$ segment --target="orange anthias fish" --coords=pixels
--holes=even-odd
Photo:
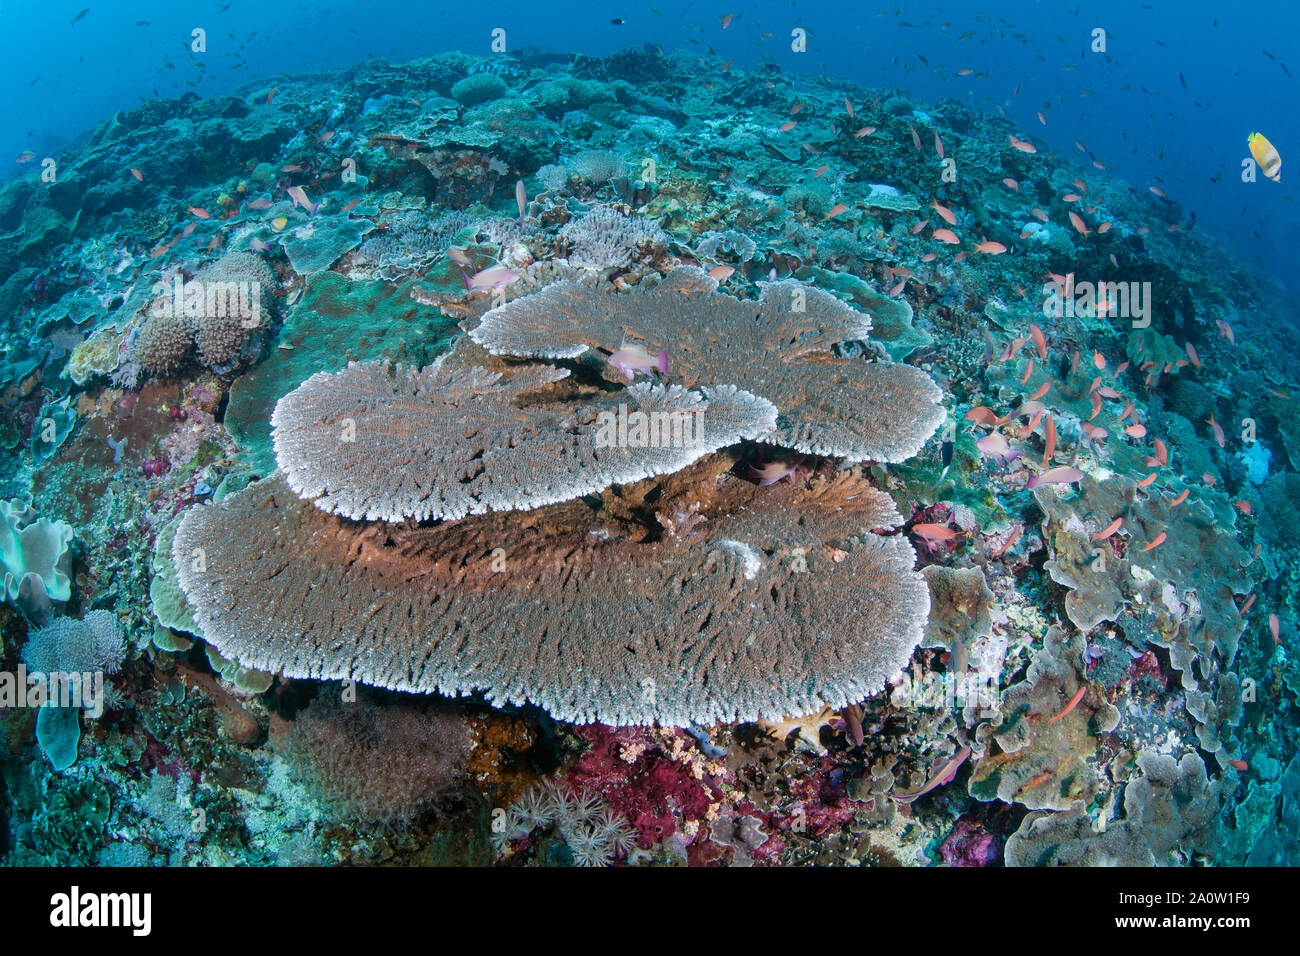
[[[1108,539],[1116,533],[1123,524],[1124,519],[1121,517],[1116,519],[1104,529],[1091,535],[1092,540],[1097,541]]]
[[[1071,713],[1086,694],[1087,688],[1086,685],[1079,688],[1066,705],[1062,711],[1048,721],[1049,724],[1054,723]]]
[[[1235,348],[1235,335],[1231,326],[1225,321],[1221,319],[1216,319],[1216,323],[1218,327],[1221,337],[1227,339]]]
[[[913,125],[909,123],[908,127],[912,135],[915,147],[919,153],[922,149],[921,140],[918,132]]]
[[[1069,214],[1070,221],[1074,228],[1086,238],[1090,233],[1083,220],[1077,213],[1071,211]]]
[[[841,215],[850,208],[848,205],[841,203],[837,203],[829,210],[826,216],[827,219],[835,218]]]
[[[1023,525],[1017,525],[1003,543],[994,551],[990,553],[990,557],[997,558],[1007,551],[1019,538],[1023,531]]]
[[[935,545],[952,542],[959,537],[959,533],[944,525],[929,523],[922,523],[913,526],[912,533],[920,537],[929,550],[933,550]]]
[[[196,217],[202,219],[206,219],[210,218],[210,213],[205,209],[191,206],[186,210]]]
[[[132,175],[137,179],[137,181],[143,182],[143,176],[141,172],[136,168],[132,167],[129,170]]]
[[[1269,618],[1269,630],[1275,646],[1280,644],[1280,623],[1277,613],[1270,613]]]
[[[867,126],[859,129],[853,134],[855,138],[862,138],[870,135],[876,131],[876,127]]]
[[[1044,223],[1048,222],[1049,218],[1047,212],[1038,207],[1034,207],[1029,211],[1033,217]]]
[[[937,154],[940,159],[944,159],[944,147],[941,138],[936,130],[934,134],[935,147]]]
[[[1215,420],[1213,414],[1205,422],[1210,425],[1216,442],[1222,450],[1226,446],[1226,439],[1225,434],[1222,428]]]
[[[1174,498],[1170,500],[1170,506],[1172,507],[1180,504],[1187,499],[1191,489],[1185,489]]]
[[[975,246],[974,251],[976,252],[995,255],[1007,252],[1006,246],[998,242],[992,241],[986,241],[980,243]]]
[[[319,207],[319,204],[311,203],[306,194],[304,189],[300,186],[292,186],[285,191],[292,199],[295,206],[301,206],[307,210],[309,214],[314,214]]]
[[[948,244],[958,244],[960,241],[956,234],[950,230],[941,228],[933,231],[932,238],[938,241]]]
[[[1163,544],[1167,538],[1167,532],[1161,532],[1146,546],[1139,550],[1143,552],[1147,552]]]
[[[976,406],[969,410],[964,417],[968,420],[976,424],[991,426],[995,426],[1003,424],[1007,419],[998,417],[992,410],[984,406]]]
[[[1011,147],[1020,151],[1028,153],[1036,153],[1036,148],[1030,143],[1026,141],[1020,140],[1013,136],[1009,137]]]
[[[1060,466],[1046,471],[1029,479],[1026,486],[1031,489],[1044,484],[1067,484],[1079,481],[1084,477],[1082,472],[1075,468],[1068,466]]]
[[[794,121],[789,121],[777,127],[777,132],[784,132],[789,131],[795,128],[798,122]]]
[[[942,205],[936,201],[932,200],[931,206],[945,221],[951,225],[956,225],[956,216],[949,208]]]
[[[1014,192],[1019,192],[1019,185],[1017,181],[1011,178],[1004,178],[1001,182]]]
[[[1035,344],[1039,354],[1040,359],[1046,360],[1047,356],[1047,345],[1045,336],[1041,328],[1030,322],[1029,329],[1031,337]]]

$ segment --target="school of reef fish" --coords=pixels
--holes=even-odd
[[[0,190],[0,314],[9,325],[0,365],[0,657],[4,672],[104,671],[103,709],[22,706],[10,676],[0,688],[0,858],[13,865],[433,864],[516,865],[1245,865],[1300,863],[1297,593],[1300,588],[1300,342],[1280,291],[1193,226],[1176,197],[1118,182],[1089,148],[1056,156],[1010,119],[823,77],[725,70],[649,46],[606,57],[448,55],[252,85],[230,96],[147,101],[98,127]],[[628,412],[699,424],[693,442],[648,442]]]

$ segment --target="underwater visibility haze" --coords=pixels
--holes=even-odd
[[[1187,2],[782,3],[529,4],[79,0],[5,6],[0,189],[0,862],[25,867],[436,865],[489,866],[1289,866],[1300,860],[1300,546],[1300,323],[1295,186],[1300,7]]]

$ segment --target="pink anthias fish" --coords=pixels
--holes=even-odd
[[[293,201],[295,206],[301,206],[308,210],[308,214],[314,214],[319,207],[319,204],[314,204],[310,202],[304,190],[301,186],[291,186],[286,191]]]
[[[478,272],[471,276],[465,275],[467,290],[471,292],[479,290],[503,288],[517,281],[521,276],[505,266],[498,264]]]
[[[759,486],[765,486],[772,485],[787,477],[794,483],[798,475],[805,470],[801,467],[805,458],[801,457],[794,459],[776,460],[759,467],[750,466],[751,471],[759,478]]]
[[[927,782],[918,789],[891,795],[892,799],[897,802],[909,804],[937,787],[950,782],[955,776],[957,771],[970,755],[971,751],[969,747],[962,747],[954,756],[941,766]]]
[[[1071,483],[1079,481],[1084,477],[1082,472],[1075,468],[1067,466],[1060,466],[1046,471],[1029,479],[1027,483],[1028,488],[1033,488],[1045,484],[1060,484]]]
[[[977,448],[984,454],[1005,465],[1019,458],[1021,453],[1011,449],[1007,440],[1003,435],[996,431],[976,441]]]
[[[524,219],[527,200],[527,194],[525,185],[522,179],[517,179],[515,190],[515,195],[519,212],[519,224],[522,225]]]
[[[636,375],[642,373],[648,374],[653,370],[658,370],[660,374],[667,375],[669,370],[669,361],[667,349],[661,350],[656,355],[652,355],[642,346],[625,344],[607,358],[607,362],[629,381],[633,381]]]

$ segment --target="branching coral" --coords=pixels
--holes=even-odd
[[[279,402],[272,417],[275,454],[291,488],[326,510],[355,518],[394,520],[402,518],[457,518],[491,509],[533,508],[680,469],[704,455],[740,441],[760,437],[775,428],[776,412],[768,402],[726,385],[697,392],[645,383],[591,401],[518,406],[523,397],[568,376],[565,370],[536,365],[503,373],[431,366],[419,371],[376,362],[352,365],[337,374],[318,373]],[[632,440],[631,428],[641,428],[641,440]],[[623,441],[618,440],[618,422],[623,421]]]
[[[836,358],[835,345],[868,338],[871,320],[829,294],[794,281],[761,284],[761,298],[755,303],[717,292],[717,282],[698,268],[675,268],[657,285],[623,294],[564,281],[490,311],[470,337],[496,354],[555,359],[574,359],[595,348],[612,353],[628,342],[670,351],[672,374],[690,387],[700,383],[729,383],[772,401],[780,413],[777,430],[766,441],[808,453],[891,462],[913,457],[943,420],[940,389],[923,371],[908,365]]]
[[[568,246],[567,259],[570,264],[584,269],[601,270],[628,266],[644,252],[665,245],[669,237],[652,221],[640,216],[627,216],[608,206],[597,206],[581,217],[568,223],[560,232],[560,237]]]

